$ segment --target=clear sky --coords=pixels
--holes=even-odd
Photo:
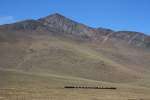
[[[56,12],[74,20],[90,26],[93,27],[99,27],[110,28],[116,30],[123,30],[136,31],[143,32],[150,35],[150,0],[0,0],[0,24],[11,23],[17,21],[28,19],[37,19],[41,17],[49,15]]]

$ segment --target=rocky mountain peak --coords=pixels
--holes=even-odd
[[[53,13],[55,14],[52,14],[46,17],[56,17],[57,19],[57,17],[61,18],[65,18],[65,16],[62,16],[64,15],[57,13]]]
[[[71,34],[79,36],[85,36],[90,35],[90,34],[93,29],[94,28],[89,27],[85,25],[72,20],[68,18],[63,16],[63,15],[56,13],[51,15],[50,15],[46,17],[39,19],[40,22],[44,24],[42,25],[44,25],[50,28],[54,28],[60,31]]]
[[[61,20],[59,19],[63,20],[68,19],[66,17],[58,13],[53,13],[55,14],[52,14],[48,16],[41,18],[38,20],[43,20],[50,21],[55,19],[56,20]]]
[[[43,34],[46,31],[51,32],[49,31],[55,30],[54,34],[59,33],[63,33],[61,34],[72,36],[70,37],[75,37],[78,39],[86,39],[91,40],[98,41],[101,43],[103,43],[107,41],[108,40],[115,40],[118,42],[123,41],[129,44],[140,47],[149,47],[150,49],[150,36],[145,35],[144,33],[128,31],[119,31],[117,32],[110,29],[104,28],[93,28],[88,26],[72,20],[58,13],[55,13],[46,17],[41,18],[37,20],[28,20],[22,21],[15,23],[6,25],[2,25],[0,26],[0,30],[21,31],[29,32],[37,30],[39,30],[43,31]]]

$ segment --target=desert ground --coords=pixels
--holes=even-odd
[[[150,89],[145,87],[141,87],[132,85],[120,84],[103,82],[99,81],[89,80],[81,78],[76,77],[72,77],[53,75],[46,75],[32,74],[13,71],[8,71],[4,70],[6,71],[0,71],[0,81],[1,79],[0,88],[0,100],[150,100]],[[81,89],[77,88],[69,89],[63,87],[67,85],[72,86],[105,86],[107,87],[112,86],[117,88],[116,90],[106,89]]]

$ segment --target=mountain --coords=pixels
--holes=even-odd
[[[145,98],[141,100],[147,100],[148,97],[149,99],[150,87],[150,36],[144,34],[144,33],[128,31],[116,31],[109,29],[98,27],[100,28],[94,28],[80,23],[67,18],[57,13],[35,20],[27,20],[18,22],[11,24],[1,25],[0,28],[0,95],[0,99],[3,98],[7,100],[26,99],[24,100],[34,99],[38,100],[40,99],[47,100],[51,99],[58,100],[62,99],[65,100],[75,100],[79,99],[88,100],[104,100],[108,99],[119,100],[128,100],[132,97],[141,98]],[[117,90],[98,90],[86,89],[86,91],[83,89],[63,89],[63,87],[68,85],[79,86],[96,86],[117,87]]]
[[[109,39],[110,39],[112,43],[113,40],[118,40],[126,43],[127,44],[132,44],[132,46],[148,48],[150,47],[150,36],[144,34],[144,33],[128,31],[119,31],[117,32],[110,29],[100,28],[93,28],[77,22],[65,17],[64,16],[57,13],[50,15],[46,17],[38,19],[39,20],[28,20],[19,22],[9,25],[4,25],[0,27],[2,31],[3,30],[18,31],[33,31],[38,30],[49,31],[56,30],[58,33],[58,31],[61,33],[65,33],[65,35],[68,35],[82,39],[86,39],[96,41],[103,42]]]
[[[9,70],[33,74],[33,73],[45,75],[58,75],[76,77],[81,78],[103,82],[132,84],[149,87],[150,69],[150,50],[149,52],[150,44],[150,36],[144,34],[139,32],[121,31],[115,31],[110,29],[102,28],[93,28],[88,26],[72,20],[61,15],[57,13],[35,20],[28,20],[17,22],[12,24],[0,25],[0,70]]]

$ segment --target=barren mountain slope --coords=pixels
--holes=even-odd
[[[125,32],[123,31],[117,32],[107,29],[100,28],[96,29],[87,26],[76,22],[64,17],[64,16],[58,14],[54,14],[47,17],[36,20],[30,20],[19,22],[12,24],[8,25],[4,25],[0,27],[0,66],[1,70],[15,70],[32,73],[46,74],[50,74],[68,76],[77,77],[94,80],[101,81],[117,83],[122,83],[140,85],[149,87],[149,83],[150,71],[150,60],[149,45],[150,43],[149,36],[144,35],[143,33],[133,32]]]

